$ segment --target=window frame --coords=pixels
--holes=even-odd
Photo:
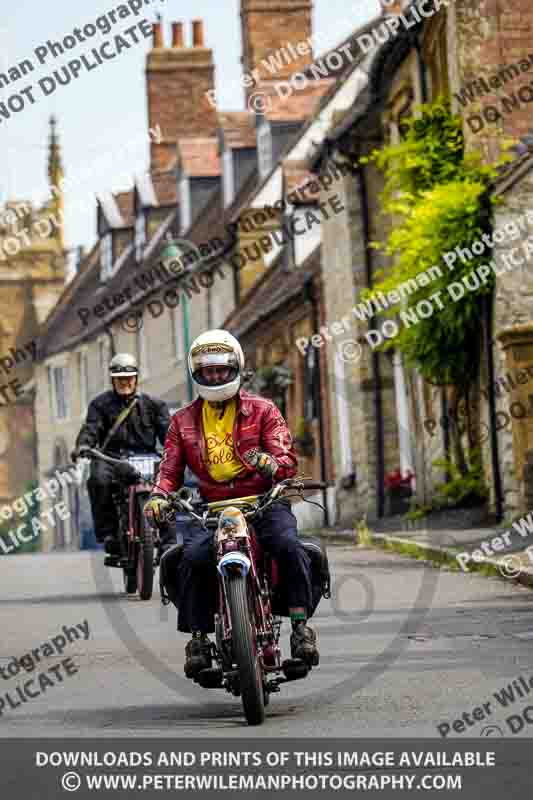
[[[228,147],[223,151],[222,160],[222,180],[223,186],[224,206],[227,208],[233,201],[235,194],[234,166],[232,149]]]
[[[183,234],[189,229],[192,223],[192,211],[191,200],[190,183],[189,179],[186,175],[182,175],[180,181],[180,232]]]
[[[150,375],[147,343],[144,326],[136,327],[135,336],[136,357],[138,366],[138,377],[139,383],[144,380],[148,379]]]
[[[272,170],[274,165],[273,152],[273,141],[271,125],[268,121],[263,120],[257,131],[257,148],[258,168],[259,174],[261,179],[265,178]]]
[[[54,422],[62,423],[70,421],[71,417],[71,407],[69,390],[70,384],[70,370],[68,360],[66,357],[59,360],[56,360],[47,365],[48,369],[48,374],[51,405],[51,417]],[[62,384],[62,410],[60,407],[60,393],[58,393],[58,384],[57,377],[60,373],[63,377]],[[59,413],[64,409],[64,414]]]
[[[114,260],[114,243],[112,231],[107,231],[101,238],[99,243],[100,253],[100,274],[102,282],[106,281],[112,276]]]
[[[98,354],[100,370],[100,374],[105,376],[104,381],[105,379],[104,388],[105,390],[110,389],[112,385],[109,375],[110,349],[110,344],[107,338],[101,336],[98,340]]]
[[[78,377],[79,387],[80,409],[80,417],[85,417],[86,415],[89,403],[90,386],[89,379],[89,357],[88,348],[78,351]]]
[[[173,341],[173,359],[176,364],[181,364],[185,358],[185,345],[183,333],[184,322],[183,313],[183,307],[178,305],[171,310],[172,337]]]
[[[138,213],[135,219],[135,234],[134,238],[135,252],[135,258],[137,263],[142,262],[144,255],[144,248],[147,242],[147,225],[146,214],[142,208]]]

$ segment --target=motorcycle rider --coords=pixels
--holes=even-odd
[[[198,477],[201,496],[210,501],[265,493],[275,483],[295,475],[297,464],[290,433],[283,417],[273,402],[240,389],[245,356],[238,341],[228,331],[216,329],[202,334],[193,342],[188,355],[188,368],[199,397],[174,415],[167,435],[158,483],[163,491],[172,492],[181,487],[186,465]],[[281,500],[271,505],[253,524],[260,543],[275,559],[287,590],[292,627],[291,655],[315,667],[319,661],[315,632],[306,623],[312,604],[310,559],[297,536],[297,523],[287,500]],[[207,634],[214,632],[214,615],[216,604],[216,571],[211,548],[213,535],[192,520],[184,534],[184,548],[177,578],[178,604],[178,631],[192,633],[192,638],[186,645],[185,675],[192,679],[200,670],[211,667],[211,647]],[[170,504],[156,489],[145,507],[145,514],[151,522],[161,523]]]
[[[85,448],[102,448],[109,456],[120,457],[126,454],[155,452],[156,439],[163,445],[170,422],[169,412],[166,403],[145,394],[137,394],[138,372],[136,360],[131,354],[121,353],[114,356],[109,365],[109,373],[113,388],[97,396],[89,404],[86,421],[79,433],[71,457],[74,462]],[[89,480],[87,484],[97,541],[105,543],[105,551],[112,555],[120,555],[120,550],[117,536],[118,526],[118,515],[112,498],[115,466],[99,460],[92,460]],[[123,420],[119,423],[119,415],[123,415]]]

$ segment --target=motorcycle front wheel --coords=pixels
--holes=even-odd
[[[231,575],[226,580],[226,588],[232,628],[232,643],[233,657],[238,667],[242,700],[245,716],[249,725],[259,725],[264,721],[265,709],[262,674],[251,623],[247,592],[247,578],[241,575]]]
[[[154,551],[153,532],[145,517],[143,512],[144,502],[138,499],[137,506],[137,520],[139,537],[140,541],[137,555],[136,574],[136,581],[139,594],[141,600],[150,600],[153,592],[154,574]]]

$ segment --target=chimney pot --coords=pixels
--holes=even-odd
[[[402,0],[380,0],[381,7],[382,9],[382,13],[386,15],[400,15],[402,12],[402,7],[403,5]]]
[[[164,47],[162,26],[160,22],[155,22],[157,23],[153,23],[153,48],[162,48]]]
[[[204,35],[203,20],[195,20],[192,22],[193,42],[193,47],[204,47]]]
[[[183,27],[183,23],[179,22],[172,23],[172,46],[175,48],[184,48]]]

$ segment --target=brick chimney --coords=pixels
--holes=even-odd
[[[307,39],[312,35],[312,20],[313,0],[241,0],[241,21],[243,50],[242,61],[244,76],[251,75],[254,69],[258,70],[260,81],[285,80],[295,72],[299,72],[311,63],[313,58],[311,43],[306,43],[310,51],[300,54],[296,48],[299,43],[305,44]],[[254,92],[254,88],[248,85],[246,92],[248,97]],[[273,72],[262,64],[262,60],[270,62]]]
[[[182,22],[175,22],[172,26],[172,46],[165,47],[162,23],[154,23],[154,48],[147,54],[146,74],[149,128],[159,125],[161,130],[161,143],[151,142],[151,167],[153,171],[167,169],[175,160],[177,139],[184,137],[213,137],[217,128],[217,115],[205,92],[214,91],[214,64],[212,50],[206,48],[204,42],[203,22],[196,20],[191,25],[192,47],[185,46]]]

